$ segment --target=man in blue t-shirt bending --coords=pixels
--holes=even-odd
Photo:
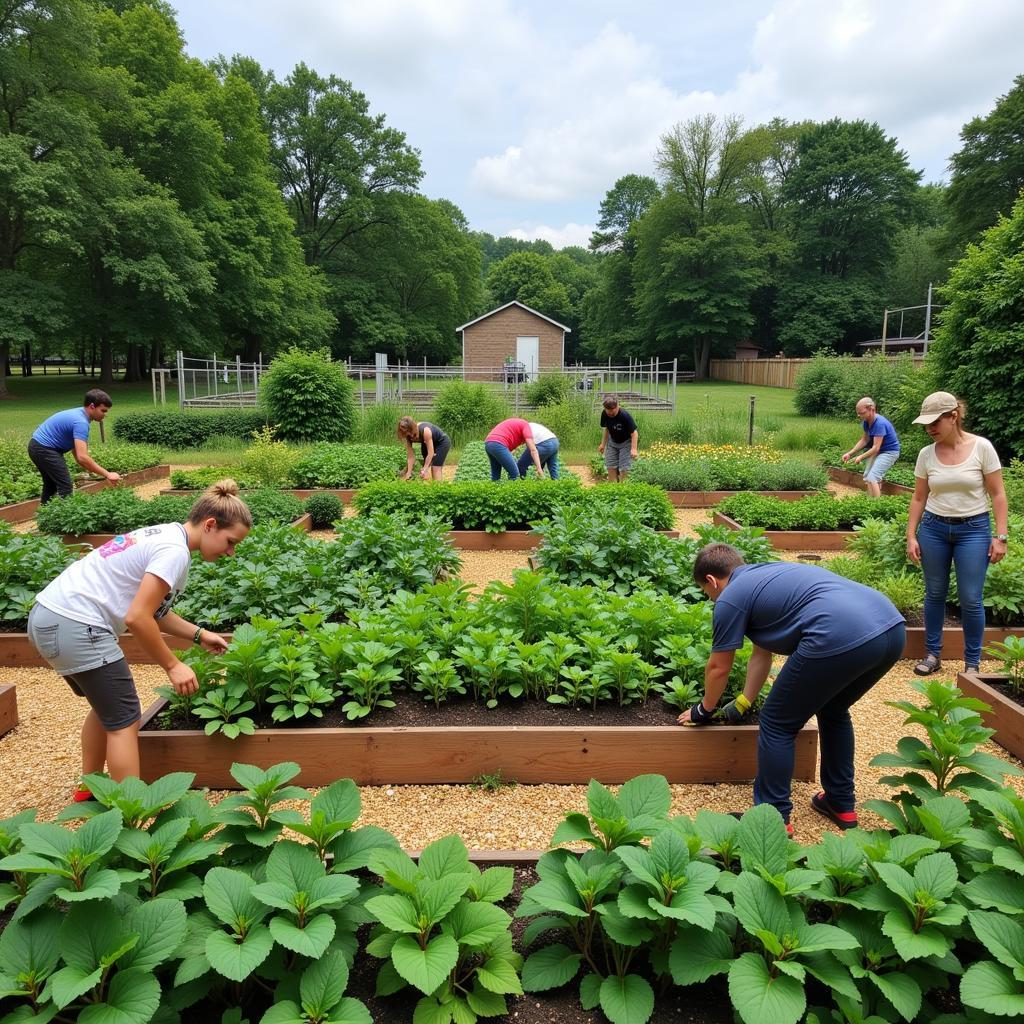
[[[702,548],[694,564],[694,580],[714,603],[712,652],[705,669],[705,697],[678,717],[681,724],[708,725],[727,683],[736,652],[748,636],[753,644],[743,696],[746,707],[760,692],[768,676],[774,653],[788,656],[759,714],[758,771],[754,786],[754,804],[769,803],[777,808],[788,825],[792,808],[791,789],[796,734],[812,716],[818,717],[822,791],[812,798],[812,807],[844,829],[856,826],[854,775],[854,733],[849,708],[889,671],[903,653],[906,623],[893,604],[879,592],[817,566],[782,562],[746,565],[740,552],[729,544],[713,543]]]
[[[886,418],[877,413],[874,400],[865,396],[857,403],[856,412],[862,423],[863,434],[858,443],[841,457],[844,464],[851,460],[855,465],[866,459],[870,460],[863,476],[868,493],[875,498],[881,495],[881,484],[885,474],[898,460],[900,453],[900,444],[893,424]]]
[[[45,504],[55,496],[69,496],[73,489],[70,473],[64,458],[64,453],[72,452],[77,463],[85,470],[101,476],[111,482],[117,482],[120,478],[119,474],[107,471],[90,456],[88,448],[89,430],[92,421],[102,422],[112,405],[112,399],[105,391],[93,389],[85,393],[83,407],[61,411],[49,417],[34,432],[28,446],[28,454],[40,473],[43,481],[41,503]]]

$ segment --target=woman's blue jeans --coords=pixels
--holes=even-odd
[[[485,441],[485,448],[490,464],[491,481],[496,481],[500,480],[502,469],[506,471],[510,479],[515,480],[520,476],[516,461],[508,447],[498,441]]]
[[[925,510],[917,534],[925,583],[924,614],[927,652],[939,657],[941,653],[943,624],[950,582],[950,565],[955,566],[964,640],[964,662],[970,666],[980,663],[985,621],[983,598],[984,581],[989,563],[991,528],[989,513],[985,512],[959,523],[950,523]]]
[[[550,439],[536,443],[538,455],[541,466],[547,473],[551,480],[559,479],[559,470],[558,453],[560,445],[557,438]],[[518,460],[518,469],[520,476],[524,477],[532,463],[532,458],[528,447],[523,450]]]

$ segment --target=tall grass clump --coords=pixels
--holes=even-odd
[[[356,443],[383,445],[395,445],[397,425],[401,416],[413,413],[401,404],[392,402],[382,402],[368,405],[359,414],[353,439]]]

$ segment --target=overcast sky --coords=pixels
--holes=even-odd
[[[174,0],[190,54],[205,59],[221,54],[247,53],[283,79],[298,61],[349,80],[422,153],[424,194],[454,200],[476,229],[563,244],[586,244],[602,198],[618,177],[630,172],[651,174],[658,140],[674,123],[704,112],[741,115],[750,126],[779,115],[788,119],[867,118],[897,138],[926,181],[942,180],[964,121],[987,112],[1024,69],[1024,3],[1014,0],[583,0],[229,0]]]

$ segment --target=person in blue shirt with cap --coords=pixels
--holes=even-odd
[[[789,826],[796,735],[812,716],[818,719],[822,790],[811,799],[812,808],[844,829],[856,827],[854,775],[854,731],[849,709],[900,660],[905,642],[905,621],[892,603],[881,593],[820,567],[786,562],[745,565],[742,554],[731,545],[713,542],[699,552],[693,568],[695,581],[714,603],[712,651],[705,670],[705,696],[678,717],[681,725],[709,725],[728,680],[736,652],[748,637],[753,643],[743,695],[747,708],[766,683],[774,654],[788,655],[758,716],[758,771],[754,786],[754,804],[772,803]],[[735,712],[734,701],[722,713]]]
[[[71,477],[63,455],[72,451],[77,463],[85,470],[103,477],[110,482],[117,482],[120,478],[119,473],[107,471],[92,458],[88,448],[89,430],[92,422],[102,422],[112,406],[112,399],[105,391],[93,389],[86,392],[82,407],[61,411],[49,417],[34,432],[28,446],[29,457],[42,476],[41,504],[45,504],[56,496],[66,497],[72,493],[73,487]]]

